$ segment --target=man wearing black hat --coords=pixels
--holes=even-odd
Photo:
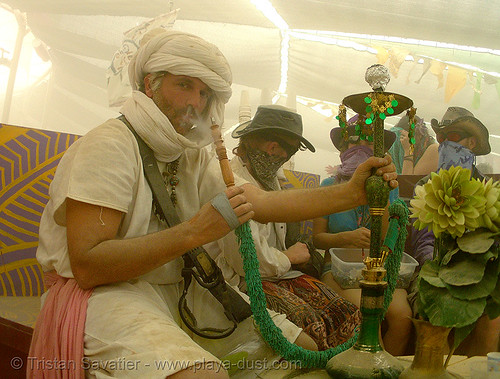
[[[287,248],[285,243],[286,223],[259,223],[253,220],[250,223],[257,253],[263,288],[266,295],[268,307],[275,311],[286,314],[288,319],[301,328],[314,339],[320,350],[336,346],[348,340],[354,333],[360,322],[360,313],[356,307],[342,298],[318,279],[293,269],[292,265],[308,262],[310,255],[306,243],[298,242]],[[313,145],[302,136],[303,129],[301,116],[292,110],[278,105],[259,106],[254,119],[242,124],[233,131],[232,136],[239,139],[239,143],[234,152],[236,156],[230,161],[234,174],[267,191],[277,191],[281,189],[278,177],[278,170],[299,150],[315,151]],[[222,250],[217,259],[227,281],[245,291],[246,285],[242,262],[238,249],[238,241],[233,232],[218,243]]]
[[[472,177],[481,180],[485,177],[477,168],[475,164],[475,156],[488,155],[491,151],[488,129],[471,112],[464,108],[458,107],[449,107],[440,121],[432,118],[431,125],[436,134],[436,138],[439,143],[439,159],[437,172],[441,169],[448,169],[453,166],[458,166],[469,169]],[[476,323],[475,328],[456,350],[454,354],[462,354],[470,356],[483,355],[491,351],[497,351],[499,342],[500,324],[500,316],[492,321],[484,314]],[[412,225],[408,236],[405,250],[419,262],[419,268],[423,265],[425,261],[433,259],[434,243],[435,238],[433,233],[426,228],[418,230],[412,226],[415,219],[411,219]],[[418,310],[414,305],[417,293],[416,280],[414,280],[410,286],[408,298],[414,309],[415,314]],[[425,184],[430,178],[430,174],[417,182],[416,186]]]

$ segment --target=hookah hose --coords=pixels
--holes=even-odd
[[[248,222],[238,227],[235,231],[240,243],[240,252],[242,256],[248,295],[249,295],[254,319],[265,341],[278,353],[288,361],[300,361],[302,367],[313,368],[324,368],[329,359],[353,346],[357,339],[358,334],[339,346],[323,351],[310,351],[291,343],[283,336],[281,331],[273,322],[267,311],[265,295],[263,291],[261,278],[259,270],[259,265],[249,224]],[[408,221],[408,211],[405,203],[398,199],[389,208],[389,212],[393,211],[394,216],[391,220],[384,245],[389,246],[393,244],[394,248],[386,262],[386,266],[389,285],[385,292],[384,299],[384,315],[390,303],[398,276],[402,252],[406,238],[406,225]]]
[[[398,277],[401,264],[402,256],[408,232],[406,226],[408,222],[409,212],[406,204],[402,199],[397,199],[388,207],[390,218],[388,230],[384,242],[384,246],[387,246],[392,251],[388,256],[385,262],[385,268],[387,272],[387,278],[388,286],[384,294],[384,311],[382,317],[384,317],[391,302],[396,285],[397,277]]]

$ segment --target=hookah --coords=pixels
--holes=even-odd
[[[259,271],[259,264],[256,254],[249,223],[242,224],[235,231],[239,239],[247,288],[254,320],[264,340],[285,359],[291,361],[300,361],[303,368],[325,368],[332,378],[397,378],[404,368],[398,360],[383,349],[379,340],[380,323],[391,301],[400,267],[402,252],[406,238],[406,225],[408,221],[408,209],[402,200],[396,200],[389,208],[390,218],[388,230],[383,244],[381,243],[382,223],[382,216],[389,197],[390,187],[380,176],[372,174],[365,183],[371,217],[371,231],[370,254],[364,261],[366,267],[362,271],[364,279],[360,281],[362,322],[359,333],[342,345],[323,351],[310,351],[287,341],[279,328],[275,326],[266,309],[266,300]],[[374,156],[384,157],[384,120],[387,115],[397,115],[413,105],[411,100],[401,95],[384,92],[385,86],[390,80],[387,68],[381,65],[373,65],[367,69],[365,78],[374,91],[345,97],[338,117],[341,127],[346,127],[345,116],[345,105],[361,115],[366,114],[365,125],[356,129],[360,137],[374,141]],[[234,180],[219,127],[212,121],[212,135],[224,180],[228,187],[234,185]]]
[[[326,365],[327,372],[334,378],[397,378],[403,370],[401,362],[384,350],[380,344],[379,335],[380,322],[383,316],[384,294],[388,284],[385,278],[387,272],[384,265],[390,250],[387,238],[381,246],[382,216],[388,200],[390,188],[380,176],[372,175],[365,183],[371,217],[371,236],[369,257],[364,260],[365,267],[362,271],[363,278],[360,282],[361,292],[361,304],[362,322],[358,339],[353,347],[331,358]],[[384,157],[384,119],[389,115],[396,115],[411,107],[414,103],[404,96],[383,91],[390,79],[387,67],[380,65],[373,65],[366,70],[365,79],[372,88],[374,92],[351,95],[343,99],[343,105],[352,109],[360,115],[366,114],[365,125],[357,125],[357,131],[366,138],[372,139],[374,143],[374,156]],[[345,127],[345,117],[341,114],[338,119]],[[416,110],[412,109],[413,116]]]

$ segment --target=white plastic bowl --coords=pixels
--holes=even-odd
[[[332,248],[329,250],[331,257],[332,267],[331,271],[334,278],[343,289],[355,288],[359,288],[359,280],[363,278],[361,272],[365,265],[363,262],[362,249],[348,248]],[[418,264],[418,262],[412,257],[406,253],[403,253],[399,276],[396,283],[396,288],[406,288],[409,286],[411,278]],[[369,257],[369,249],[364,250],[365,257]]]

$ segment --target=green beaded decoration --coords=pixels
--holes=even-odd
[[[408,133],[408,137],[410,144],[410,154],[412,155],[414,151],[414,146],[416,141],[415,136],[415,122],[416,108],[412,107],[411,108],[407,110],[406,114],[408,117],[409,126]]]
[[[372,128],[377,117],[382,120],[385,120],[388,115],[393,115],[395,112],[394,108],[398,106],[398,101],[395,99],[394,94],[386,94],[382,92],[374,92],[365,97],[364,101],[367,105],[365,109],[366,112],[364,125],[368,127],[361,133],[365,135],[372,134],[374,133],[366,133],[365,130]]]
[[[339,108],[339,112],[337,116],[336,117],[337,120],[339,120],[339,125],[341,129],[341,135],[346,142],[348,139],[347,123],[346,116],[346,108],[344,105],[340,105]]]

